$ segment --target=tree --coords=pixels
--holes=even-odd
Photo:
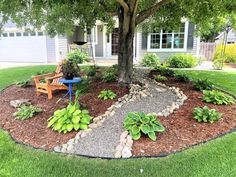
[[[119,83],[129,83],[132,81],[133,61],[133,44],[134,34],[137,27],[143,24],[145,27],[145,24],[153,28],[159,27],[164,28],[171,28],[173,29],[180,25],[182,18],[187,18],[196,24],[200,30],[206,23],[207,25],[209,19],[214,18],[218,14],[224,14],[233,12],[236,8],[236,2],[229,0],[145,0],[10,0],[0,0],[0,11],[2,15],[2,24],[6,22],[9,18],[15,22],[20,26],[32,25],[36,28],[46,27],[45,28],[50,35],[61,34],[72,34],[75,25],[79,25],[85,28],[94,26],[96,20],[102,20],[111,29],[114,24],[113,16],[117,16],[119,20],[119,53],[118,57],[119,79]]]

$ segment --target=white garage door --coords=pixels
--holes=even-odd
[[[0,42],[0,61],[9,62],[35,62],[39,63],[48,61],[47,60],[46,37],[40,32],[29,33],[25,32],[5,32],[1,35]]]

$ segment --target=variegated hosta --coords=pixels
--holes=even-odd
[[[134,140],[138,140],[141,136],[142,133],[146,134],[151,140],[156,141],[157,138],[156,135],[157,132],[164,132],[165,130],[164,126],[161,124],[159,120],[155,114],[146,114],[142,112],[132,112],[128,114],[125,120],[124,125],[125,129],[129,131],[130,134]]]
[[[91,120],[91,116],[90,116],[88,111],[86,110],[81,110],[79,104],[75,103],[76,104],[70,104],[65,108],[55,111],[53,116],[49,119],[48,126],[49,127],[53,127],[53,130],[65,133],[70,132],[73,130],[77,130],[81,129],[83,130],[88,128],[88,124],[89,124]]]

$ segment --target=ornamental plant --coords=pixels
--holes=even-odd
[[[89,60],[89,58],[87,54],[88,53],[83,52],[78,49],[74,50],[73,49],[70,53],[69,52],[67,56],[68,60],[69,60],[76,63],[76,64],[80,64],[86,62],[90,61]]]
[[[167,77],[159,75],[155,75],[154,78],[157,82],[161,82],[169,80],[167,78]]]
[[[222,92],[215,90],[210,91],[206,90],[204,90],[203,93],[203,101],[207,102],[208,103],[212,103],[218,105],[223,105],[234,104],[235,102],[234,98]]]
[[[102,72],[102,76],[101,77],[104,82],[112,82],[116,81],[118,76],[118,72],[116,68],[112,67],[110,67],[106,69]]]
[[[198,59],[195,57],[189,54],[176,54],[171,56],[170,56],[167,61],[168,61],[169,67],[174,68],[192,68],[196,66],[197,66],[198,62]]]
[[[165,130],[164,126],[161,124],[159,120],[155,114],[146,114],[142,112],[129,112],[124,122],[124,126],[127,131],[128,129],[128,131],[134,140],[138,140],[141,136],[142,133],[148,135],[148,136],[151,140],[156,141],[157,137],[156,136],[156,132],[164,132]]]
[[[67,107],[59,110],[55,111],[53,116],[49,119],[48,126],[48,127],[52,127],[52,129],[61,133],[61,132],[65,133],[70,132],[73,130],[78,131],[79,129],[83,130],[88,129],[88,124],[89,124],[91,120],[91,116],[90,116],[88,111],[87,110],[83,110],[81,109],[79,104],[77,103],[73,103],[75,104],[70,103]]]
[[[201,107],[197,107],[195,108],[193,113],[194,117],[194,119],[195,119],[199,122],[207,122],[212,123],[219,120],[221,118],[222,114],[218,112],[214,109],[210,109],[206,106],[202,108]]]
[[[199,91],[208,90],[213,90],[214,88],[214,86],[212,82],[211,82],[207,79],[197,79],[199,80],[195,80],[193,83],[195,89]]]
[[[152,67],[154,68],[160,65],[160,58],[154,53],[147,53],[142,60],[142,64],[143,66]]]
[[[31,85],[31,81],[33,80],[30,79],[25,79],[27,80],[22,80],[15,83],[18,87],[26,88],[27,87]]]
[[[103,92],[102,90],[98,96],[98,98],[105,100],[107,100],[111,99],[111,100],[116,98],[117,97],[116,93],[115,93],[111,90],[103,90]]]
[[[183,82],[190,82],[191,80],[192,79],[188,76],[184,74],[175,74],[174,76],[178,81]]]
[[[41,110],[43,109],[30,105],[22,104],[24,105],[21,105],[18,109],[18,111],[13,114],[14,117],[19,120],[25,120],[31,118],[37,114],[43,111]]]
[[[159,75],[166,76],[174,76],[175,73],[174,70],[172,70],[164,66],[160,66],[153,69],[157,72],[158,72]]]

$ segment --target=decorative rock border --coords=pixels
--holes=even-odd
[[[124,95],[123,97],[119,98],[117,102],[108,108],[105,114],[101,115],[97,117],[93,118],[93,122],[88,126],[90,128],[86,130],[80,130],[75,137],[75,138],[69,140],[67,143],[60,146],[58,146],[54,147],[54,151],[58,152],[67,153],[74,153],[73,150],[74,149],[73,146],[78,143],[79,139],[86,137],[92,130],[98,127],[102,126],[103,122],[109,117],[114,115],[116,110],[119,108],[121,108],[125,103],[130,102],[141,99],[148,96],[151,96],[150,92],[148,92],[148,84],[146,83],[142,85],[143,86],[136,84],[131,84],[130,87],[129,94]],[[126,152],[123,153],[127,153],[127,150]]]
[[[177,98],[176,102],[172,102],[172,104],[171,106],[167,106],[166,109],[165,109],[155,115],[160,116],[168,117],[171,114],[176,110],[180,108],[184,103],[185,100],[187,100],[187,96],[178,88],[174,87],[169,87],[164,84],[157,82],[154,80],[150,79],[149,81],[156,83],[161,88],[157,88],[155,89],[159,92],[164,92],[168,89],[175,93],[178,99]],[[121,134],[120,138],[120,142],[115,151],[115,158],[130,158],[132,155],[132,149],[133,141],[131,135],[129,135],[128,131],[125,131]],[[145,80],[142,81],[145,82]]]

